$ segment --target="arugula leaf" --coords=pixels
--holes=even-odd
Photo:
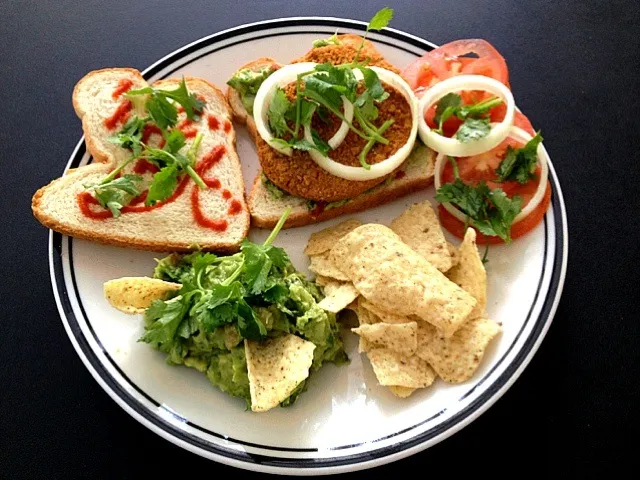
[[[517,149],[508,146],[506,154],[495,172],[500,182],[515,180],[521,184],[525,184],[535,176],[536,166],[538,160],[537,153],[538,145],[544,140],[538,131],[534,137],[521,148]]]
[[[271,130],[279,137],[292,132],[287,123],[287,113],[292,109],[292,104],[287,97],[283,89],[277,87],[273,98],[269,105],[267,116]]]
[[[380,30],[388,25],[393,18],[394,10],[388,7],[384,7],[376,13],[372,18],[369,23],[367,27],[367,31]]]
[[[456,138],[462,142],[465,143],[483,138],[487,136],[491,130],[489,118],[475,118],[467,117],[456,133]]]
[[[150,184],[145,204],[146,206],[153,205],[159,201],[163,201],[170,197],[177,185],[178,181],[178,170],[177,165],[174,163],[164,167],[158,172],[154,174],[152,183]]]
[[[123,148],[132,150],[134,156],[138,155],[142,149],[141,140],[146,121],[137,116],[132,116],[126,123],[120,131],[114,136],[109,138],[109,141]]]
[[[340,45],[341,43],[339,39],[337,37],[337,32],[330,37],[325,39],[319,39],[315,40],[312,44],[313,48],[316,48],[331,45]]]
[[[94,185],[88,188],[93,189],[97,200],[104,208],[108,208],[112,213],[115,218],[120,216],[120,210],[129,203],[132,198],[140,194],[139,188],[137,184],[143,179],[138,175],[128,174],[105,183]]]

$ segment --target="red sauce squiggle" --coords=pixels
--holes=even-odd
[[[232,200],[229,207],[228,212],[231,215],[235,215],[241,212],[242,210],[242,205],[239,201],[234,199],[235,200]]]
[[[213,131],[219,129],[220,125],[220,123],[216,117],[212,115],[208,115],[207,118],[209,129]]]
[[[129,79],[120,79],[120,80],[117,87],[112,94],[112,99],[116,99],[121,95],[129,90],[130,90],[133,85],[133,81]]]
[[[227,189],[224,189],[222,193],[223,198],[227,200],[231,198],[232,196],[231,192]]]
[[[141,140],[143,143],[148,144],[150,137],[155,134],[161,137],[161,141],[158,145],[159,148],[163,148],[165,144],[165,140],[162,136],[162,130],[157,126],[153,124],[146,124],[143,129]]]
[[[120,104],[112,115],[112,116],[105,119],[104,122],[105,127],[111,130],[115,128],[119,123],[123,123],[127,121],[130,115],[130,112],[132,108],[132,103],[129,101],[125,101]]]
[[[231,129],[231,124],[227,119],[224,124],[224,131],[225,133],[229,133]]]
[[[227,220],[221,219],[211,219],[206,217],[202,210],[200,202],[200,188],[195,184],[191,193],[191,200],[192,212],[197,223],[201,226],[222,232],[226,230],[228,226]],[[219,188],[220,184],[219,180],[205,176],[206,172],[220,161],[226,150],[224,146],[216,146],[204,157],[196,167],[196,171],[207,185],[214,188]]]

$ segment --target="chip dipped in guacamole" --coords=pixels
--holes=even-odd
[[[278,230],[278,225],[264,244],[260,245],[245,240],[239,253],[227,256],[198,252],[186,255],[171,255],[159,261],[154,273],[154,279],[181,284],[181,289],[167,292],[162,298],[153,300],[145,311],[145,334],[139,339],[167,354],[168,364],[192,367],[205,374],[211,383],[230,395],[243,398],[253,411],[264,411],[277,405],[290,406],[306,388],[309,373],[318,370],[326,361],[341,364],[347,361],[335,316],[318,306],[323,297],[320,289],[294,268],[284,250],[271,245]]]

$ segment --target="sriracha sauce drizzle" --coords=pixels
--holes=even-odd
[[[105,127],[111,130],[115,128],[119,123],[125,123],[129,118],[132,107],[132,103],[129,101],[125,101],[120,104],[112,115],[112,116],[105,119],[104,122]]]
[[[129,79],[120,79],[118,85],[112,94],[112,98],[115,100],[116,99],[121,95],[129,90],[130,90],[133,85],[133,81]]]

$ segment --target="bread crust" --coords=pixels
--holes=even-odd
[[[347,204],[326,210],[314,217],[310,212],[293,212],[284,224],[284,228],[293,228],[318,223],[341,216],[355,213],[379,206],[433,185],[433,176],[423,177],[396,184],[391,187],[383,187],[373,193],[353,199]],[[272,229],[280,219],[273,217],[265,218],[251,213],[251,222],[253,227]],[[248,200],[249,205],[253,205],[261,180],[260,173],[254,181]]]

